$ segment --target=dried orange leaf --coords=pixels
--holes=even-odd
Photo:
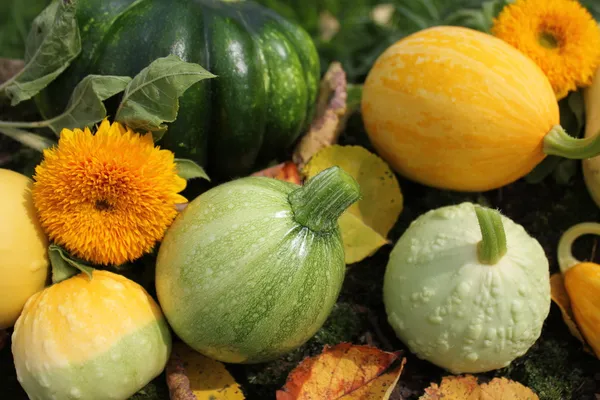
[[[539,400],[538,396],[530,389],[517,382],[504,378],[495,378],[486,384],[479,385],[477,378],[471,375],[465,375],[463,376],[451,376],[443,377],[440,385],[433,383],[429,388],[425,389],[425,394],[418,399],[421,400],[523,400]]]
[[[508,379],[503,377],[501,378],[495,378],[488,383],[480,386],[481,390],[480,400],[539,400],[539,397],[529,388],[517,382]]]
[[[561,311],[562,317],[569,330],[572,335],[585,345],[587,345],[575,321],[572,311],[568,294],[564,285],[564,279],[562,273],[555,273],[550,277],[551,291],[551,298],[557,305]]]
[[[167,381],[171,400],[241,400],[245,399],[241,389],[222,363],[202,355],[181,342],[175,342],[173,346],[172,354],[166,369]]]
[[[252,176],[263,176],[294,183],[300,185],[301,183],[300,176],[296,164],[292,162],[285,162],[262,170],[254,173],[253,172]]]
[[[433,383],[425,390],[425,394],[418,399],[421,400],[524,400],[539,400],[538,396],[529,388],[518,383],[505,378],[494,378],[488,383],[481,385],[477,382],[477,378],[472,375],[463,375],[461,376],[449,376],[443,377],[440,385]]]
[[[337,142],[339,136],[345,125],[346,120],[349,115],[349,111],[346,104],[347,98],[347,87],[346,74],[339,62],[335,62],[330,65],[321,82],[316,114],[308,132],[302,137],[295,149],[292,159],[299,167],[303,167],[318,151]]]
[[[371,255],[382,246],[388,243],[387,235],[396,222],[403,208],[403,197],[398,181],[386,162],[363,147],[359,146],[350,146],[332,145],[319,151],[302,170],[306,178],[311,178],[323,170],[335,165],[339,166],[356,179],[360,186],[362,198],[351,206],[340,218],[339,223],[344,243],[346,260],[347,264],[355,263]]]
[[[405,363],[406,359],[399,360],[399,353],[391,353],[382,351],[374,347],[342,343],[332,347],[326,347],[320,355],[306,359],[291,372],[283,389],[276,392],[276,400],[331,400],[335,399],[354,400],[387,400],[399,378]],[[390,368],[397,361],[397,366]]]
[[[473,400],[478,399],[481,393],[481,389],[478,384],[477,378],[471,375],[464,376],[453,376],[443,377],[440,385],[432,383],[430,387],[425,390],[425,394],[418,399],[420,400],[436,400],[440,399],[449,400]]]

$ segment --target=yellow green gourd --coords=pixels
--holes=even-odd
[[[31,400],[125,400],[141,389],[164,370],[171,351],[171,337],[168,326],[158,305],[141,286],[123,276],[102,270],[94,270],[91,277],[82,273],[55,284],[30,297],[16,323],[12,337],[12,352],[18,380]]]

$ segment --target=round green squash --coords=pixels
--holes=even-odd
[[[75,85],[88,74],[123,75],[132,77],[157,58],[173,54],[188,62],[198,63],[218,77],[194,84],[181,96],[178,116],[159,143],[164,148],[174,151],[177,157],[192,159],[206,167],[211,177],[225,179],[246,175],[285,153],[310,123],[315,109],[320,73],[319,57],[311,38],[303,29],[267,8],[248,0],[79,0],[76,13],[82,40],[82,51],[69,67],[35,99],[42,116],[48,118],[62,112]],[[115,105],[109,106],[109,115],[114,115]]]
[[[483,372],[505,367],[528,350],[540,336],[543,324],[550,310],[549,264],[543,249],[536,239],[530,236],[523,227],[494,210],[466,203],[433,209],[419,217],[408,227],[391,252],[384,278],[383,295],[388,321],[400,339],[419,357],[456,374]]]
[[[338,225],[338,216],[359,198],[359,188],[355,180],[336,166],[320,173],[303,186],[264,177],[247,177],[225,183],[207,191],[191,202],[169,228],[159,249],[156,267],[156,288],[160,305],[170,325],[178,336],[192,348],[214,359],[232,363],[256,363],[274,359],[304,344],[324,323],[337,299],[345,274],[344,249]]]

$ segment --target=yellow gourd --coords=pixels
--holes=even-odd
[[[574,257],[571,251],[572,244],[579,237],[586,234],[593,234],[600,235],[600,223],[587,222],[575,225],[565,232],[559,241],[558,252],[558,260],[561,271],[564,277],[564,283],[570,302],[575,321],[581,333],[598,358],[600,358],[600,265],[590,262],[581,262]]]
[[[366,131],[377,152],[401,175],[423,184],[439,188],[466,191],[483,191],[502,187],[526,175],[549,154],[578,159],[600,154],[600,139],[594,138],[587,140],[571,138],[559,125],[559,109],[553,89],[543,71],[530,59],[509,44],[491,35],[462,27],[438,26],[423,30],[402,39],[385,50],[369,72],[363,88],[361,109]]]
[[[39,223],[30,192],[32,181],[27,177],[12,170],[0,169],[0,292],[2,299],[0,303],[0,329],[12,327],[20,314],[26,301],[30,296],[44,288],[49,270],[49,262],[47,252],[48,240]]]
[[[585,88],[583,92],[586,116],[586,124],[584,137],[588,138],[593,136],[600,132],[600,69],[598,69],[593,79],[591,86]],[[590,194],[595,203],[600,207],[600,156],[582,160],[582,169],[585,183]]]

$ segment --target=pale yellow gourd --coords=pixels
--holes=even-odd
[[[0,292],[2,299],[0,303],[0,329],[12,327],[20,314],[26,301],[30,296],[44,288],[49,270],[49,262],[47,254],[48,240],[41,227],[33,204],[30,190],[32,182],[28,177],[14,171],[6,169],[0,169]]]

